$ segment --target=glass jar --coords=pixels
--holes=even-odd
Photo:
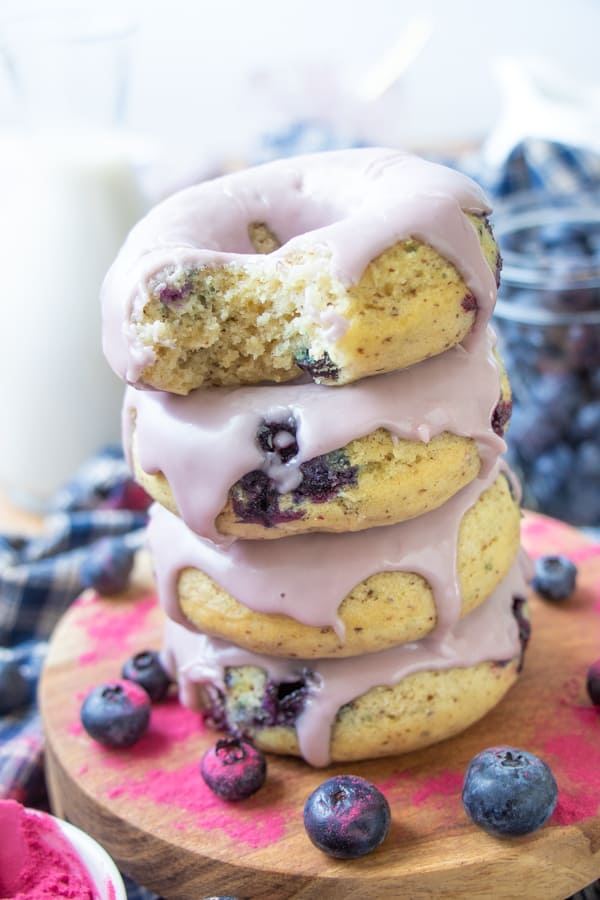
[[[0,489],[21,505],[44,509],[55,492],[84,460],[108,443],[119,442],[122,387],[102,356],[99,293],[102,280],[128,231],[145,209],[130,137],[122,129],[132,23],[125,19],[111,19],[76,8],[25,15],[5,26],[0,44],[5,74],[12,85],[19,122],[16,128],[0,132],[0,259],[3,275],[2,307],[3,349],[0,359],[3,422],[0,461]]]
[[[600,196],[552,197],[527,194],[499,210],[494,227],[503,257],[502,281],[494,318],[500,348],[513,388],[513,413],[507,437],[509,460],[523,481],[524,506],[580,526],[600,526]]]

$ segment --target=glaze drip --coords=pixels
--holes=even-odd
[[[214,521],[225,504],[230,488],[245,475],[257,469],[270,476],[279,492],[296,489],[302,480],[300,466],[310,460],[343,447],[351,441],[383,427],[399,438],[427,442],[444,431],[475,439],[482,461],[482,475],[488,473],[498,455],[505,451],[505,442],[494,430],[493,416],[500,396],[499,366],[494,353],[495,335],[490,328],[471,344],[469,351],[460,346],[402,371],[361,380],[340,388],[311,384],[264,385],[256,387],[198,389],[185,398],[163,392],[126,390],[123,421],[124,444],[130,459],[134,416],[139,460],[147,473],[164,472],[180,513],[186,524],[199,535],[225,546],[234,540],[218,533]],[[265,423],[281,423],[281,438],[294,420],[297,451],[291,458],[265,451],[255,437]]]
[[[308,695],[295,726],[302,755],[311,765],[322,766],[328,764],[331,729],[339,709],[375,686],[396,684],[413,672],[473,666],[486,661],[507,661],[520,656],[519,627],[513,613],[513,598],[525,596],[524,555],[522,551],[505,579],[483,604],[451,628],[440,630],[424,639],[380,652],[347,659],[329,660],[292,660],[256,654],[219,640],[195,633],[172,621],[167,622],[163,647],[164,663],[178,681],[182,702],[193,708],[202,708],[202,685],[213,685],[225,692],[226,669],[236,666],[255,666],[264,670],[271,681],[279,683],[304,681],[308,686]]]
[[[465,513],[499,474],[502,465],[498,460],[485,477],[474,480],[438,509],[406,522],[353,533],[290,536],[276,543],[257,540],[238,541],[227,549],[199,537],[187,528],[182,520],[156,503],[151,507],[148,534],[149,548],[154,560],[160,601],[169,617],[191,628],[179,605],[177,585],[180,572],[187,567],[201,570],[241,603],[257,612],[283,614],[312,627],[332,626],[343,642],[345,629],[338,613],[339,606],[351,589],[371,575],[386,571],[404,571],[418,573],[430,584],[435,598],[438,630],[454,627],[460,616],[461,598],[456,559],[459,526]]]

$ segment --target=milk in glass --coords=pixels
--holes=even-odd
[[[19,127],[0,134],[0,247],[2,346],[0,354],[0,491],[29,506],[44,507],[61,484],[72,477],[78,465],[104,445],[119,442],[122,387],[102,357],[99,294],[102,279],[132,225],[143,215],[144,205],[130,148],[118,121],[122,113],[130,23],[94,18],[88,10],[74,10],[23,18],[6,29],[2,49],[7,66],[4,73],[13,83]]]

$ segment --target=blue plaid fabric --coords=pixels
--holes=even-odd
[[[21,673],[30,684],[31,697],[35,699],[37,683],[45,657],[49,638],[61,615],[83,589],[81,576],[82,564],[99,539],[110,537],[134,551],[146,522],[147,497],[132,481],[120,450],[109,448],[85,465],[72,481],[59,492],[51,504],[54,511],[47,517],[43,533],[30,539],[0,534],[0,662],[9,661],[17,664]],[[33,699],[29,705],[11,714],[0,717],[0,799],[16,799],[28,806],[48,808],[43,769],[43,733],[36,704]],[[156,900],[156,895],[127,880],[126,884],[129,900]]]

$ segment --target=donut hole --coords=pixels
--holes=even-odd
[[[281,247],[281,243],[266,223],[258,222],[248,224],[248,237],[256,253],[265,255],[273,252]]]

